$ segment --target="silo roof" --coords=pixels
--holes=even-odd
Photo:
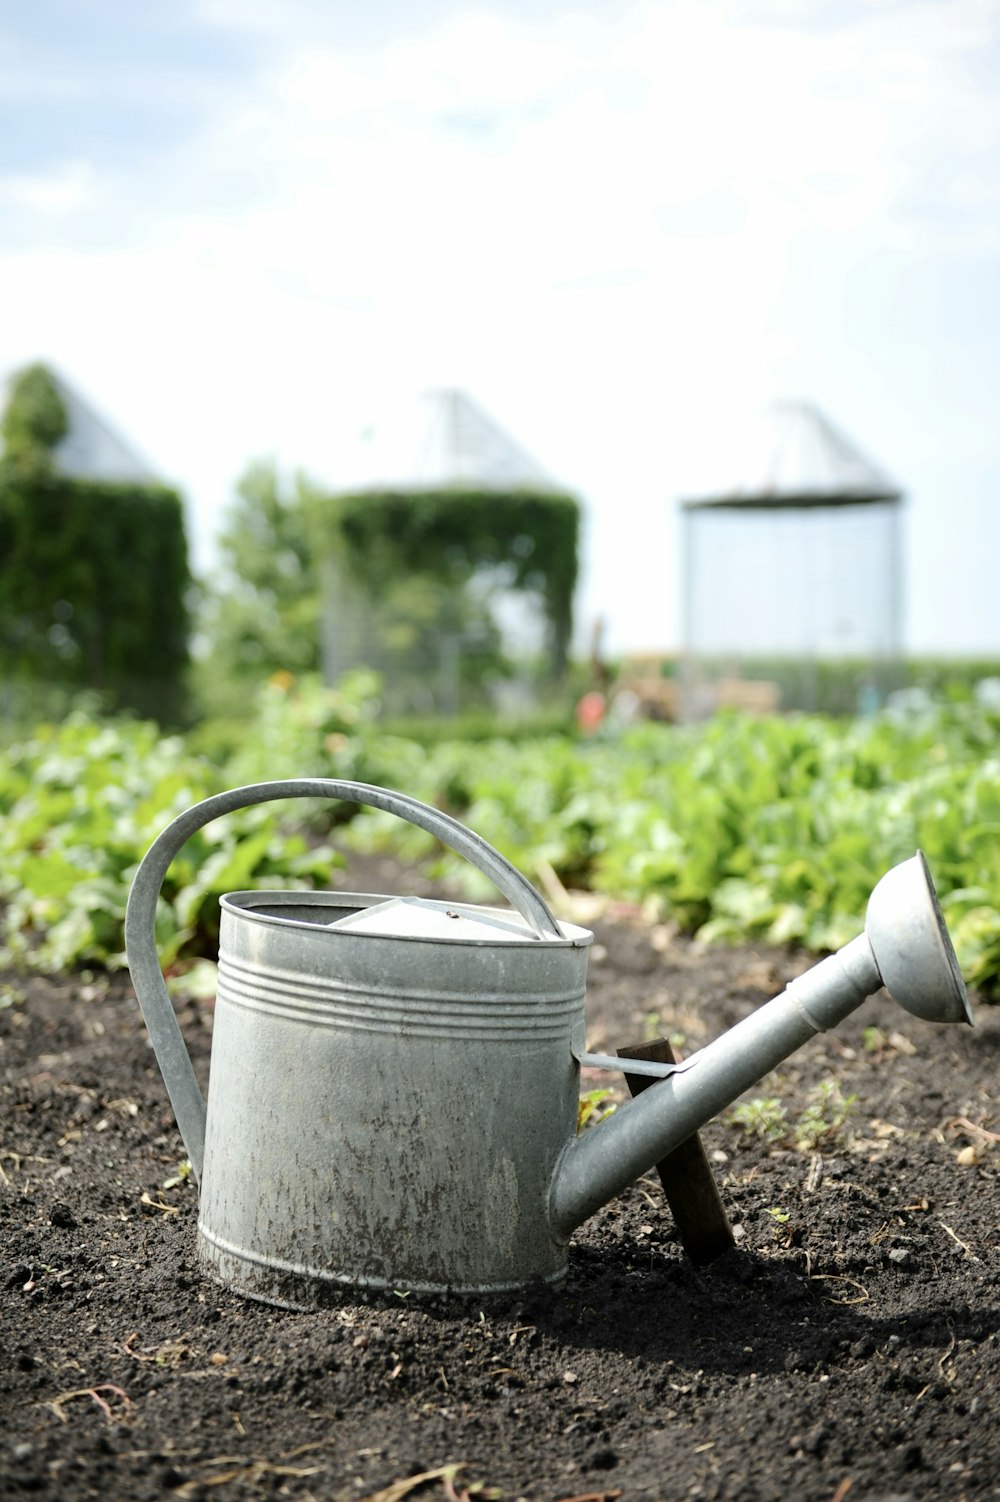
[[[730,484],[724,484],[703,495],[687,497],[683,503],[687,509],[708,506],[760,508],[852,504],[880,501],[899,501],[902,490],[872,462],[812,404],[798,400],[772,403],[760,417],[739,467]]]
[[[556,488],[543,469],[500,428],[471,397],[456,388],[426,391],[417,400],[373,426],[364,452],[357,457],[357,479],[348,486],[352,490],[388,488],[418,491],[464,486],[476,489],[506,491],[519,489],[552,490]]]

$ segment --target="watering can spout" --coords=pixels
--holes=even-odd
[[[927,1021],[972,1023],[972,1013],[923,854],[919,853],[887,872],[871,894],[863,934],[789,984],[784,992],[681,1064],[672,1067],[664,1079],[601,1124],[571,1141],[557,1164],[550,1197],[550,1220],[554,1236],[564,1239],[603,1204],[699,1130],[815,1034],[836,1026],[883,985],[906,1011]]]

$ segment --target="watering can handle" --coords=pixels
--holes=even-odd
[[[171,862],[191,835],[213,819],[243,807],[283,798],[328,798],[363,804],[390,812],[421,828],[477,866],[518,911],[540,939],[562,939],[561,932],[546,903],[517,868],[479,836],[452,817],[405,794],[367,784],[323,778],[305,778],[246,785],[209,798],[189,808],[162,831],[139,865],[129,896],[125,924],[125,943],[132,979],[161,1072],[193,1169],[200,1180],[204,1154],[206,1108],[161,970],[155,936],[155,916],[162,883]]]

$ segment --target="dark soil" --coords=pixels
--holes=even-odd
[[[196,1188],[176,1177],[183,1151],[137,1008],[123,977],[5,978],[27,994],[0,1012],[0,1287],[0,1493],[3,1497],[210,1498],[460,1498],[789,1499],[823,1502],[1000,1497],[1000,1251],[996,1202],[1000,1012],[979,1007],[976,1029],[922,1025],[878,997],[839,1030],[808,1045],[752,1096],[780,1098],[789,1126],[777,1142],[717,1120],[702,1133],[738,1240],[735,1248],[700,1270],[685,1257],[655,1174],[636,1185],[577,1232],[564,1285],[482,1305],[348,1295],[321,1314],[291,1313],[248,1302],[203,1279],[196,1261]],[[620,910],[597,919],[588,1008],[591,1046],[608,1049],[655,1034],[683,1034],[689,1050],[778,992],[805,961],[781,951],[702,951]],[[823,1108],[832,1131],[818,1143],[796,1148],[794,1128],[823,1080],[858,1098],[853,1114],[838,1128],[836,1099]],[[183,1027],[200,1067],[208,1067],[211,1005],[183,1003]]]

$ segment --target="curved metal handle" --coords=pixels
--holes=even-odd
[[[193,833],[214,819],[240,808],[282,798],[330,798],[367,805],[390,812],[421,828],[470,861],[494,883],[541,939],[562,939],[562,934],[546,903],[517,868],[479,836],[452,817],[405,794],[367,784],[323,778],[305,778],[247,785],[203,800],[176,818],[157,838],[138,867],[129,896],[125,922],[125,945],[133,984],[191,1165],[200,1180],[203,1165],[206,1108],[161,970],[155,937],[155,913],[164,877],[174,857]]]

